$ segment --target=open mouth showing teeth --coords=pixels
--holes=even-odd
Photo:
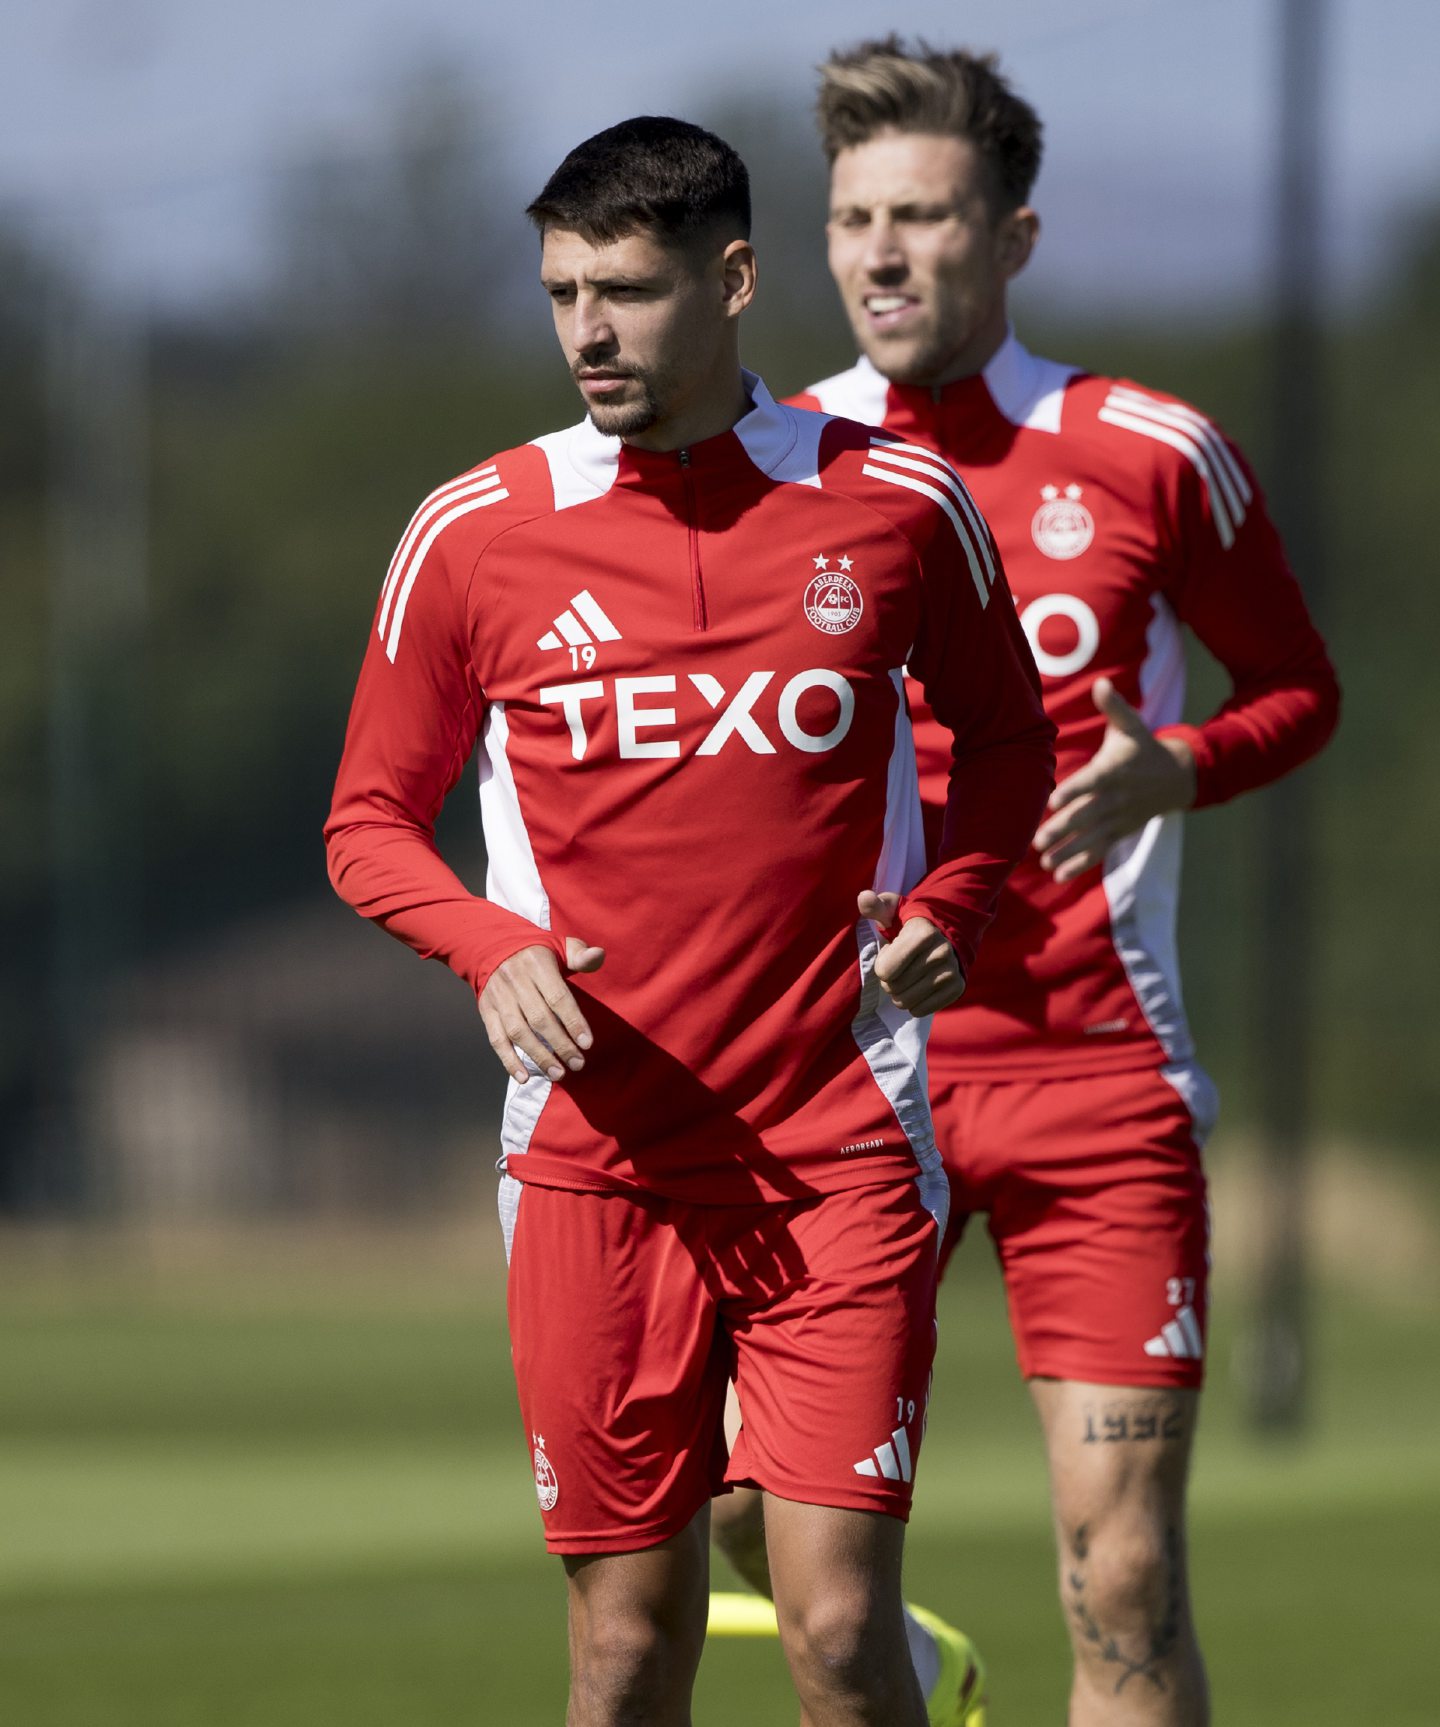
[[[916,303],[911,297],[897,294],[869,295],[865,300],[866,309],[877,316],[899,311]]]

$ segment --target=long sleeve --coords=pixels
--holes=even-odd
[[[1171,559],[1175,575],[1167,591],[1178,615],[1227,671],[1234,685],[1231,696],[1204,724],[1168,726],[1162,734],[1183,737],[1195,755],[1198,807],[1216,804],[1278,779],[1318,753],[1331,736],[1339,717],[1340,689],[1324,643],[1312,621],[1256,482],[1235,447],[1214,435],[1215,461],[1225,465],[1206,486],[1188,464],[1180,463],[1173,505]]]
[[[462,553],[454,571],[445,538],[439,537],[405,572],[404,584],[394,565],[384,588],[357,685],[325,835],[330,880],[342,899],[424,957],[441,959],[479,995],[496,966],[527,945],[547,945],[564,961],[564,943],[549,931],[469,891],[445,862],[435,845],[434,822],[445,798],[466,766],[485,715],[485,698],[473,665],[465,583],[473,557]]]
[[[934,868],[901,903],[900,917],[923,915],[944,932],[967,973],[1009,873],[1026,853],[1054,782],[1054,726],[1044,713],[1036,671],[993,542],[986,541],[995,573],[985,604],[953,541],[941,534],[925,558],[926,612],[909,668],[937,721],[953,738],[947,800]]]

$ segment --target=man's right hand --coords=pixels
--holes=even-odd
[[[479,997],[479,1008],[491,1046],[507,1072],[522,1086],[530,1075],[518,1051],[528,1055],[542,1073],[555,1082],[584,1067],[584,1053],[593,1043],[591,1031],[562,975],[557,959],[551,948],[536,945],[522,949],[496,968]],[[597,971],[604,962],[605,952],[572,936],[566,938],[566,969],[573,974]]]

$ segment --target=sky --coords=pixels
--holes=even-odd
[[[266,218],[280,174],[316,149],[360,161],[379,150],[404,87],[438,62],[504,101],[506,168],[535,186],[575,141],[631,112],[658,111],[701,117],[732,93],[808,111],[814,64],[828,48],[889,29],[1001,51],[1005,68],[1047,123],[1047,160],[1035,198],[1045,224],[1043,290],[1121,312],[1162,305],[1219,314],[1256,303],[1268,280],[1279,0],[952,0],[884,8],[869,0],[729,0],[722,8],[636,2],[610,9],[582,0],[496,6],[458,0],[125,0],[7,0],[0,32],[0,213],[28,224],[105,288],[149,306],[203,310],[263,280],[268,264]],[[1440,203],[1440,113],[1432,78],[1440,59],[1440,8],[1430,0],[1310,0],[1328,16],[1325,206],[1331,292],[1360,303],[1392,265],[1410,210]]]

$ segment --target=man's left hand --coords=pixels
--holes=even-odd
[[[1090,762],[1058,785],[1048,801],[1049,816],[1038,829],[1033,843],[1043,866],[1061,883],[1100,863],[1109,848],[1156,816],[1189,808],[1197,795],[1193,754],[1181,738],[1157,738],[1140,715],[1104,677],[1096,679],[1092,699],[1108,721],[1101,746]]]
[[[892,939],[883,946],[875,962],[874,973],[885,992],[899,1006],[917,1017],[927,1016],[958,1001],[966,985],[956,954],[946,937],[928,919],[918,916],[905,919]],[[880,894],[867,890],[859,894],[857,903],[860,914],[887,930],[895,924],[899,896],[893,893]]]

